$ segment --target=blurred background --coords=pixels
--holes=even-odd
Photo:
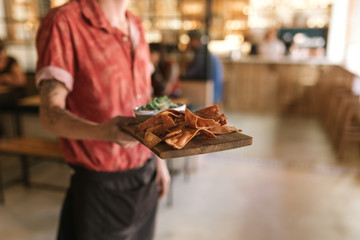
[[[129,9],[142,19],[155,71],[152,77],[153,96],[167,95],[175,101],[185,102],[192,110],[217,103],[227,117],[230,125],[235,126],[254,138],[253,145],[237,149],[185,158],[167,159],[173,179],[170,194],[160,202],[155,240],[206,239],[247,239],[254,240],[277,239],[304,239],[351,240],[360,239],[360,189],[359,174],[360,152],[360,60],[360,29],[356,26],[360,19],[360,0],[129,0]],[[35,154],[28,150],[40,145],[52,152],[57,152],[56,139],[41,128],[37,115],[39,101],[34,83],[36,61],[35,36],[41,20],[50,9],[65,4],[68,0],[0,0],[0,37],[4,42],[4,52],[16,60],[24,75],[26,83],[16,86],[0,85],[0,142],[14,141],[11,149],[0,146],[0,236],[7,240],[30,239],[42,240],[55,238],[60,207],[72,171],[59,160],[61,156],[42,151]]]

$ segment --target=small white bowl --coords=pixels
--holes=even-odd
[[[160,110],[139,110],[140,107],[136,107],[134,110],[134,112],[138,121],[141,122],[142,122],[154,116],[163,111],[167,110],[168,109]],[[185,111],[186,107],[186,105],[181,103],[174,103],[178,106],[175,108],[171,108],[171,110],[184,111]]]

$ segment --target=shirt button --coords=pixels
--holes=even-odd
[[[128,41],[128,37],[127,36],[123,36],[122,40],[125,42]]]
[[[141,94],[137,94],[136,98],[139,99],[141,99],[142,95]]]

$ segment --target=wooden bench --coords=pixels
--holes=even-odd
[[[2,178],[1,159],[0,162],[0,203],[4,203],[4,189],[7,187],[19,182],[21,182],[27,187],[33,186],[44,187],[59,190],[64,190],[64,187],[61,187],[47,184],[35,183],[30,182],[30,160],[48,161],[55,162],[64,162],[60,146],[58,141],[54,140],[39,139],[26,137],[19,137],[1,142],[0,143],[0,154],[5,155],[16,156],[20,158],[21,164],[21,177],[4,183]]]

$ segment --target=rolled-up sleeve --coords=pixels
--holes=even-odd
[[[63,82],[66,87],[70,92],[73,88],[74,82],[74,54],[71,33],[71,29],[66,17],[57,15],[55,16],[49,14],[41,23],[37,36],[36,43],[38,56],[38,60],[36,70],[36,85],[39,86],[40,82],[44,80],[53,79]]]

